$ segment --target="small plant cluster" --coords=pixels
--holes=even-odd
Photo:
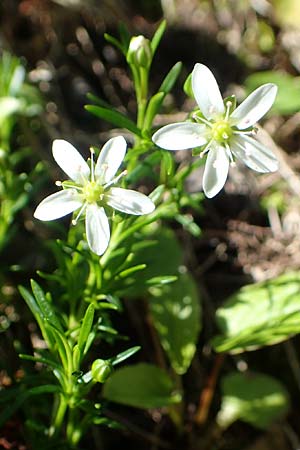
[[[20,286],[19,290],[37,323],[43,344],[34,348],[34,354],[20,353],[20,358],[34,364],[11,388],[0,390],[0,423],[2,427],[18,410],[27,411],[26,427],[32,448],[77,448],[93,426],[121,427],[120,423],[106,414],[112,402],[137,408],[164,408],[178,433],[182,432],[185,420],[185,401],[182,380],[195,357],[199,335],[202,328],[201,298],[195,281],[184,263],[184,254],[173,230],[175,221],[196,239],[202,232],[194,217],[203,211],[203,194],[188,192],[185,180],[204,163],[203,190],[207,198],[215,197],[224,187],[230,167],[240,161],[255,172],[266,173],[278,170],[277,157],[256,138],[256,123],[272,108],[277,92],[276,84],[268,82],[257,88],[237,107],[234,95],[223,99],[213,74],[204,64],[196,63],[185,84],[185,90],[195,101],[195,107],[184,121],[157,128],[154,123],[166,97],[172,90],[179,76],[182,64],[177,62],[167,74],[154,94],[149,94],[149,79],[152,62],[167,24],[163,21],[150,41],[143,36],[131,37],[124,27],[120,27],[120,38],[105,36],[124,56],[131,72],[136,96],[137,122],[90,93],[86,110],[95,116],[132,135],[133,146],[128,145],[122,133],[108,140],[101,150],[92,146],[88,163],[72,144],[63,139],[54,140],[52,148],[53,157],[67,179],[55,182],[59,190],[43,199],[35,208],[34,218],[47,222],[74,214],[67,238],[48,243],[56,265],[51,272],[38,271],[39,281],[31,279],[31,287]],[[240,354],[280,342],[299,332],[299,273],[290,273],[271,281],[246,286],[228,299],[215,313],[219,332],[210,343],[216,354]],[[25,83],[25,70],[18,60],[3,53],[0,65],[0,250],[13,232],[14,216],[33,196],[41,167],[39,162],[29,174],[17,173],[16,168],[26,154],[26,149],[12,150],[10,146],[16,121],[21,117],[37,114],[42,105],[34,90]],[[225,430],[238,419],[264,430],[285,415],[289,408],[289,395],[284,385],[272,376],[256,372],[232,371],[222,378],[220,408],[215,421],[220,430]],[[151,328],[161,349],[163,364],[123,362],[139,355],[140,345],[128,345],[127,338],[114,326],[114,317],[124,314],[124,299],[135,307],[137,301],[146,301]],[[194,149],[188,163],[178,164],[170,151]]]

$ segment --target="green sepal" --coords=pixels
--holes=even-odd
[[[192,88],[192,74],[190,73],[186,79],[183,86],[183,89],[186,95],[191,98],[194,98],[194,96]]]

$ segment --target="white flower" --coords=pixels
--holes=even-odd
[[[114,178],[124,158],[126,151],[126,140],[120,136],[111,139],[104,145],[95,165],[92,154],[91,169],[87,163],[73,146],[65,140],[54,140],[52,149],[53,155],[56,162],[72,181],[68,182],[57,182],[56,184],[63,187],[63,190],[46,197],[35,210],[34,217],[42,221],[54,220],[80,209],[77,216],[73,221],[74,225],[83,212],[85,212],[85,220],[87,241],[92,251],[98,255],[102,255],[107,248],[110,238],[110,232],[109,221],[104,208],[108,206],[125,213],[136,215],[141,215],[150,213],[154,210],[155,206],[151,199],[145,195],[136,191],[115,187],[111,187],[124,173]]]
[[[183,122],[164,126],[155,133],[152,139],[158,146],[168,150],[180,150],[198,147],[206,144],[200,155],[201,157],[208,152],[203,178],[203,189],[207,197],[214,197],[223,187],[227,178],[230,163],[234,164],[234,157],[238,158],[251,169],[263,173],[276,171],[278,167],[278,162],[273,152],[249,136],[255,132],[254,125],[271,107],[276,97],[277,87],[273,83],[264,84],[253,92],[232,112],[233,102],[229,100],[225,105],[221,96],[218,85],[211,71],[205,65],[197,63],[194,68],[192,74],[192,89],[197,103],[202,113],[193,115],[196,122]]]

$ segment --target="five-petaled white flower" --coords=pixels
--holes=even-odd
[[[86,236],[90,249],[98,255],[102,255],[107,248],[110,238],[110,226],[104,207],[108,206],[125,213],[136,215],[142,215],[150,213],[155,209],[155,205],[149,197],[137,191],[115,187],[111,187],[125,172],[114,178],[124,158],[126,151],[126,140],[120,136],[111,139],[104,145],[95,165],[93,158],[93,150],[91,160],[91,168],[73,146],[65,140],[54,140],[52,149],[53,155],[56,162],[72,181],[68,182],[57,182],[56,184],[63,187],[63,190],[46,197],[35,210],[34,217],[42,221],[54,220],[80,209],[77,216],[73,221],[74,225],[83,212],[85,213]]]
[[[214,197],[223,187],[227,179],[230,163],[234,164],[234,157],[238,158],[251,169],[263,173],[276,171],[278,167],[278,162],[273,152],[249,136],[255,132],[254,125],[271,107],[276,97],[277,87],[271,83],[264,84],[253,92],[232,112],[234,102],[228,101],[224,104],[218,85],[211,71],[205,65],[197,63],[194,68],[192,74],[192,88],[194,96],[202,114],[194,114],[195,122],[182,122],[168,125],[161,128],[154,134],[152,139],[159,147],[169,150],[180,150],[198,147],[206,144],[200,156],[208,152],[203,178],[203,189],[207,197]]]

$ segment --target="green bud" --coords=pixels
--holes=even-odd
[[[152,61],[152,57],[153,57],[151,48],[150,41],[140,34],[139,36],[132,37],[129,46],[127,53],[127,62],[138,67],[142,67],[149,68]]]
[[[92,365],[91,370],[92,379],[97,382],[104,383],[109,377],[113,371],[113,367],[111,363],[106,360],[98,359],[94,361]]]

